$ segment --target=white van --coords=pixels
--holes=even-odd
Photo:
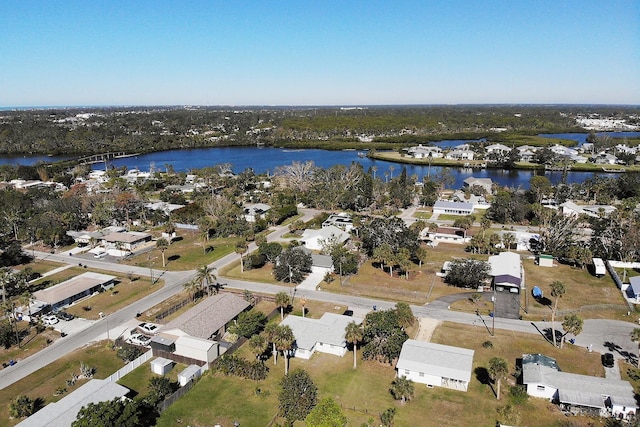
[[[105,251],[101,251],[94,254],[94,258],[99,259],[106,257],[108,254],[109,253]]]

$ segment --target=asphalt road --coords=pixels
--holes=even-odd
[[[135,319],[137,313],[143,312],[181,291],[184,284],[196,276],[194,271],[178,272],[166,272],[162,270],[131,266],[102,260],[97,260],[90,257],[82,260],[89,268],[145,276],[149,276],[152,272],[154,277],[164,280],[164,285],[155,292],[108,316],[91,324],[81,331],[58,340],[48,347],[8,368],[0,370],[0,389],[8,386],[57,359],[89,343],[103,338],[108,330],[115,329]],[[436,301],[423,306],[411,306],[416,317],[424,317],[470,325],[477,327],[480,333],[486,333],[489,338],[492,333],[501,334],[512,331],[544,335],[544,330],[550,327],[550,322],[531,322],[514,319],[494,318],[449,310],[447,301]],[[576,345],[584,346],[587,352],[590,345],[593,351],[602,352],[612,352],[618,358],[636,358],[638,346],[630,340],[630,333],[637,326],[636,323],[597,319],[585,320],[583,331],[576,339]],[[355,307],[367,311],[376,306],[380,311],[394,307],[396,303],[386,301],[314,290],[299,290],[283,286],[224,278],[227,288],[244,289],[254,292],[274,294],[280,292],[287,292],[295,298],[303,297],[320,301]],[[36,257],[64,263],[77,263],[78,260],[66,254],[52,254],[35,252]],[[211,267],[220,268],[238,259],[238,254],[232,253],[210,264]],[[267,241],[277,240],[288,231],[288,227],[280,227],[268,236]],[[318,211],[305,210],[304,221],[311,219]],[[255,242],[249,246],[249,251],[255,250]],[[560,325],[557,321],[556,327],[560,330]]]

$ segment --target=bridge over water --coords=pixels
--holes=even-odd
[[[114,159],[131,157],[139,155],[141,153],[134,153],[132,154],[121,151],[119,152],[110,152],[98,154],[95,154],[77,159],[82,164],[88,164],[101,163],[110,160]]]

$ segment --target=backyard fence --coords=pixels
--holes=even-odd
[[[130,362],[122,368],[107,378],[106,379],[107,381],[112,382],[118,381],[121,378],[135,369],[140,366],[153,357],[151,349],[134,360]]]

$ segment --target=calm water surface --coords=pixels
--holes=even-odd
[[[376,177],[385,180],[397,176],[405,165],[359,157],[355,150],[334,151],[315,149],[294,149],[243,147],[227,147],[219,148],[183,149],[152,153],[110,161],[109,164],[117,167],[125,166],[129,169],[136,168],[147,172],[153,164],[156,170],[165,170],[169,164],[178,172],[185,172],[222,163],[230,163],[236,173],[251,167],[256,173],[273,173],[278,166],[289,165],[295,161],[299,162],[312,161],[318,166],[325,168],[340,164],[347,166],[353,162],[361,163],[366,171],[373,166],[377,167]],[[460,187],[465,179],[472,176],[490,179],[503,186],[528,188],[530,179],[536,172],[522,170],[508,171],[492,169],[476,170],[457,168],[449,168],[450,172],[455,180],[454,187]],[[64,158],[42,156],[24,157],[0,158],[0,164],[13,164],[32,165],[38,162],[63,160]],[[415,175],[419,181],[426,176],[435,176],[441,172],[441,167],[406,165],[408,175]],[[568,172],[567,183],[581,182],[595,174],[611,176],[617,176],[612,174],[585,172]],[[584,143],[588,134],[542,134],[543,137],[573,139],[579,144]],[[544,172],[546,176],[555,184],[562,181],[562,172]],[[606,135],[617,136],[640,137],[640,132],[611,132]],[[437,144],[443,147],[451,147],[468,141],[462,140],[444,141]],[[95,164],[93,169],[104,169],[104,164]]]

